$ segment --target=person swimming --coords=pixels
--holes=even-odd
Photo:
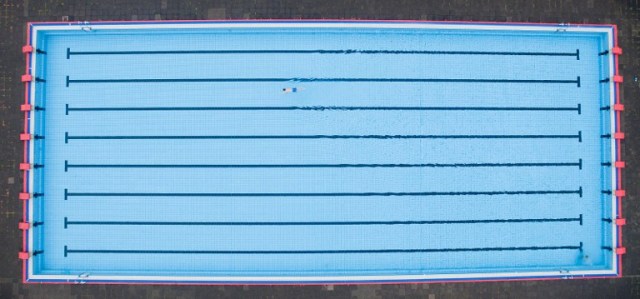
[[[284,93],[294,93],[298,91],[299,89],[295,87],[291,88],[287,87],[289,88],[283,88],[282,91]]]

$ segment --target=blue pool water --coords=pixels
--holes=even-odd
[[[46,137],[35,142],[35,162],[45,166],[34,171],[34,191],[44,194],[33,206],[33,219],[45,223],[33,230],[33,249],[43,251],[34,258],[33,274],[95,276],[231,277],[340,277],[574,271],[612,269],[610,224],[612,195],[601,192],[611,189],[611,156],[610,140],[601,136],[611,133],[609,111],[609,85],[599,82],[609,74],[608,56],[597,54],[609,48],[605,33],[364,28],[277,28],[142,30],[77,30],[41,32],[37,42],[46,53],[37,57],[37,75],[47,81],[36,86],[35,103],[45,109],[35,113],[35,134]]]

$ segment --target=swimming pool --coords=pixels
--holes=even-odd
[[[619,201],[625,192],[620,188],[619,115],[622,107],[617,100],[616,56],[621,53],[615,42],[614,25],[472,24],[420,22],[248,21],[244,22],[175,22],[37,23],[29,25],[25,87],[24,177],[24,248],[21,254],[26,282],[109,283],[194,283],[251,284],[401,282],[596,277],[618,276],[622,252],[619,227],[623,223]]]

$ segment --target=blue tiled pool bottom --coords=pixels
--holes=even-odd
[[[44,109],[35,113],[35,134],[46,138],[35,142],[35,162],[45,166],[34,172],[34,191],[44,195],[33,206],[33,219],[44,224],[33,230],[33,249],[41,251],[33,260],[33,274],[131,280],[137,277],[169,277],[177,281],[211,276],[211,281],[259,280],[268,282],[293,276],[355,281],[418,277],[492,277],[491,273],[565,274],[612,269],[611,194],[611,140],[606,136],[611,130],[609,84],[601,82],[611,72],[608,55],[598,55],[608,48],[607,33],[393,28],[294,28],[265,28],[145,29],[101,28],[42,31],[36,40],[45,53],[37,57],[37,77],[47,80],[36,86],[35,103]]]

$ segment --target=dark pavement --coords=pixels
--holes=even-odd
[[[385,1],[363,0],[326,1],[318,0],[224,0],[218,1],[184,0],[0,0],[0,132],[3,142],[0,142],[0,298],[204,298],[227,297],[262,298],[322,298],[327,297],[350,298],[382,298],[399,297],[435,299],[450,298],[640,298],[640,208],[638,204],[638,195],[640,135],[640,104],[636,103],[640,92],[640,83],[636,81],[640,73],[640,0],[389,0]],[[626,107],[623,119],[623,129],[627,137],[623,146],[623,158],[627,163],[623,182],[628,195],[624,200],[624,215],[627,221],[624,231],[624,244],[628,251],[624,258],[624,277],[619,279],[606,279],[536,282],[457,283],[451,284],[334,286],[221,287],[187,286],[24,285],[20,281],[21,265],[17,257],[21,244],[21,234],[17,227],[21,214],[21,204],[18,199],[22,179],[17,165],[21,162],[22,146],[18,138],[22,125],[22,115],[18,108],[23,99],[23,85],[18,81],[24,70],[24,57],[20,51],[25,39],[25,25],[27,21],[60,21],[64,19],[70,21],[172,19],[261,19],[296,18],[452,20],[573,23],[616,23],[619,27],[619,43],[625,52],[620,61],[620,71],[625,79],[622,91],[622,100]]]

